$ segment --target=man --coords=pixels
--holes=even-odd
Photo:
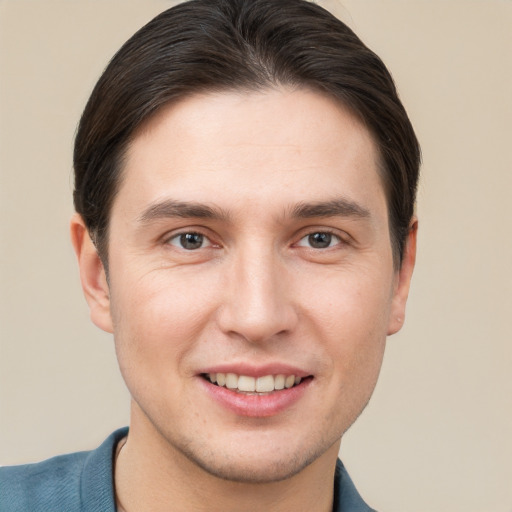
[[[122,375],[132,396],[130,427],[113,433],[97,450],[54,458],[43,463],[1,470],[0,510],[203,511],[369,511],[337,457],[342,436],[365,407],[374,388],[382,361],[386,336],[401,329],[414,262],[417,224],[413,211],[420,155],[414,132],[384,65],[345,25],[318,6],[301,0],[192,0],[164,12],[135,34],[117,53],[98,82],[82,116],[75,143],[75,215],[71,223],[71,235],[92,320],[100,328],[113,334]]]

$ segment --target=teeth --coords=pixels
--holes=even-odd
[[[246,376],[240,376],[238,379],[238,390],[240,391],[249,392],[253,392],[257,390],[256,387],[256,380],[254,377]]]
[[[213,373],[205,375],[211,382],[229,389],[247,393],[269,393],[276,390],[288,389],[300,383],[302,379],[294,375],[290,375],[286,376],[282,374],[274,375],[268,375],[256,378],[250,376],[240,375],[240,376],[233,373]]]
[[[238,378],[236,374],[231,373],[227,373],[226,375],[225,382],[226,387],[230,389],[236,389],[238,386]]]
[[[283,375],[277,375],[275,378],[274,386],[276,390],[280,390],[284,389],[285,385],[285,381],[286,377]]]
[[[271,375],[267,375],[269,376],[259,377],[256,382],[256,391],[259,392],[269,392],[274,391],[275,388],[274,383],[274,377]]]

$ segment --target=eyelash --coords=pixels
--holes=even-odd
[[[168,244],[188,252],[192,252],[198,249],[202,249],[214,246],[213,242],[211,241],[209,237],[202,233],[198,231],[185,231],[173,235],[166,240],[166,244]],[[201,246],[194,248],[188,248],[184,247],[182,242],[184,242],[183,237],[195,237],[201,237]],[[203,246],[203,242],[207,242],[207,246]],[[177,241],[177,243],[173,243],[173,241]]]
[[[346,243],[341,236],[329,230],[322,229],[324,230],[318,230],[310,232],[303,236],[296,245],[300,247],[306,247],[313,250],[323,250],[330,249],[336,246]],[[327,235],[329,244],[327,247],[312,247],[311,245],[307,246],[301,244],[302,241],[308,239],[309,242],[311,242],[311,237],[316,235]],[[331,245],[333,239],[337,240],[335,244]]]

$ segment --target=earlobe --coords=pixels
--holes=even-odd
[[[418,224],[418,220],[414,217],[411,222],[406,242],[401,266],[397,273],[396,282],[392,301],[388,329],[388,335],[394,334],[400,330],[404,322],[406,305],[416,258],[416,248]]]
[[[91,319],[93,323],[103,330],[112,333],[113,329],[110,306],[110,295],[104,267],[93,242],[82,218],[79,214],[75,214],[71,219],[70,228],[71,239],[78,262],[82,287],[87,302],[89,306]]]

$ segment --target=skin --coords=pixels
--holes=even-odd
[[[130,433],[117,461],[115,479],[118,502],[127,510],[166,510],[169,502],[175,510],[331,510],[332,480],[341,437],[366,406],[378,378],[387,335],[397,332],[402,325],[415,256],[416,222],[412,222],[401,269],[394,269],[385,194],[378,170],[378,154],[370,133],[346,108],[329,98],[311,90],[279,88],[260,92],[230,92],[196,95],[166,107],[140,129],[128,150],[121,187],[113,205],[109,227],[109,281],[80,216],[72,218],[71,232],[80,267],[83,287],[94,323],[114,335],[119,364],[132,398]],[[275,362],[294,366],[312,377],[299,398],[283,410],[265,417],[239,415],[211,399],[200,371],[223,363],[256,367]],[[175,217],[177,202],[203,204],[216,212],[212,218],[189,211]],[[190,251],[180,244],[183,232],[203,235],[203,245]],[[327,247],[312,247],[310,234],[330,233],[331,240]],[[335,202],[337,208],[321,211],[317,205]]]

